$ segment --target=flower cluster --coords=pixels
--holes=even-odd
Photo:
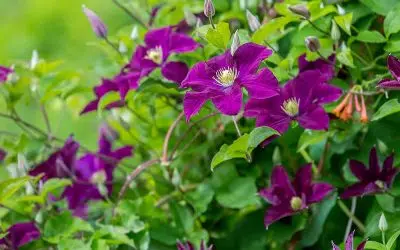
[[[192,243],[188,241],[184,243],[183,243],[179,241],[177,243],[177,250],[196,250],[196,249]],[[213,250],[213,246],[212,245],[208,247],[207,248],[206,243],[205,241],[201,241],[199,250]]]
[[[10,249],[17,250],[22,246],[31,242],[39,238],[40,236],[40,232],[34,222],[25,222],[21,223],[18,223],[13,225],[7,229],[7,234],[4,238],[0,239],[0,249]]]
[[[69,208],[75,216],[85,217],[87,213],[87,203],[91,200],[100,200],[112,193],[113,172],[115,168],[121,160],[132,155],[132,146],[127,146],[114,150],[112,148],[112,143],[114,139],[110,130],[107,126],[102,126],[100,130],[99,149],[97,153],[87,153],[78,159],[76,159],[77,153],[80,145],[70,137],[66,142],[62,148],[52,154],[48,159],[37,166],[28,173],[33,176],[42,175],[42,180],[46,181],[52,178],[67,178],[72,179],[73,184],[65,189],[62,195],[67,200]]]

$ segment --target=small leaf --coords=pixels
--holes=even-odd
[[[298,18],[294,16],[287,16],[283,17],[278,17],[271,20],[265,24],[264,24],[254,33],[252,37],[252,41],[256,43],[263,43],[265,39],[269,37],[274,33],[281,30],[284,30],[285,26],[291,22],[298,21]]]
[[[269,127],[265,126],[261,127],[258,127],[256,128],[250,133],[248,141],[248,148],[251,150],[255,148],[261,143],[272,136],[277,135],[281,135],[277,131]]]
[[[377,31],[371,31],[365,30],[367,31],[361,31],[356,38],[358,40],[363,42],[372,43],[385,43],[386,41],[385,37]]]
[[[221,147],[219,151],[213,158],[211,164],[211,169],[214,169],[216,166],[225,161],[236,158],[242,158],[246,159],[247,147],[249,135],[248,134],[244,134],[244,135],[240,137],[236,140],[230,145],[225,144]]]
[[[297,152],[299,152],[306,149],[307,147],[311,145],[316,144],[325,140],[328,138],[329,133],[328,133],[324,131],[319,131],[305,130],[302,134],[300,138],[298,143]]]
[[[351,27],[353,15],[352,13],[350,13],[343,15],[339,16],[335,16],[334,19],[339,26],[349,35],[351,35]]]
[[[211,28],[208,29],[206,36],[207,41],[219,48],[224,50],[227,48],[230,38],[231,34],[230,33],[229,24],[224,22],[221,22],[217,24],[215,29]]]
[[[400,230],[396,232],[391,236],[386,245],[387,250],[392,250],[392,248],[395,243],[397,239],[400,235]]]
[[[397,99],[391,99],[382,105],[379,109],[373,116],[372,121],[376,121],[381,119],[387,116],[391,115],[395,113],[400,112],[400,104]]]
[[[400,31],[400,18],[399,20],[400,12],[400,5],[391,10],[386,17],[384,21],[384,30],[386,37],[388,37],[392,34],[396,33]]]
[[[398,0],[361,0],[359,1],[368,7],[373,11],[378,14],[386,16],[393,8],[397,3],[398,5]]]
[[[365,249],[381,250],[386,250],[385,245],[384,245],[381,243],[374,241],[368,241],[366,244]]]
[[[235,179],[227,185],[218,190],[216,195],[216,199],[223,207],[238,209],[257,204],[258,200],[257,193],[257,188],[255,184],[255,180],[250,177],[240,177]]]
[[[343,64],[353,68],[355,67],[354,64],[353,58],[351,52],[352,51],[348,48],[346,48],[344,49],[338,53],[337,58]]]

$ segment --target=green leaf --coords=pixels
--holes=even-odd
[[[328,138],[329,133],[325,131],[321,131],[305,130],[302,134],[299,140],[297,148],[297,152],[299,152],[306,149],[307,147],[311,145],[316,144],[325,140]]]
[[[284,30],[285,26],[291,22],[296,21],[298,21],[298,18],[293,16],[287,16],[283,17],[278,17],[271,20],[265,24],[264,24],[253,34],[252,39],[253,42],[261,44],[262,43],[269,37],[274,33],[281,30]]]
[[[212,44],[218,48],[225,50],[227,47],[231,36],[230,31],[229,24],[224,22],[221,22],[216,25],[216,29],[213,29],[212,27],[208,29],[206,36],[207,41]]]
[[[388,250],[392,250],[392,248],[395,243],[397,239],[400,235],[400,230],[398,231],[397,231],[391,236],[386,245],[387,249]]]
[[[334,17],[334,19],[339,26],[349,35],[351,35],[351,27],[353,15],[352,13],[348,13],[348,14],[337,16]]]
[[[302,233],[302,238],[301,242],[302,246],[307,247],[314,245],[318,240],[323,231],[324,225],[327,218],[330,212],[336,203],[337,195],[336,193],[330,197],[319,204],[313,207],[313,216],[310,223]]]
[[[11,197],[28,183],[32,178],[29,176],[24,176],[26,177],[15,178],[9,179],[2,182],[0,182],[0,203],[2,203],[6,201],[11,198]]]
[[[394,197],[391,196],[387,194],[380,194],[375,196],[378,203],[382,209],[382,210],[393,213],[394,211],[395,213],[395,201]]]
[[[188,207],[177,204],[179,203],[174,202],[170,202],[170,206],[171,212],[173,216],[178,229],[182,230],[187,233],[191,232],[193,228],[194,224],[194,218],[191,211],[190,211]]]
[[[378,14],[386,16],[393,8],[395,6],[399,3],[398,0],[361,0],[359,1],[368,7],[373,11]]]
[[[389,40],[384,49],[388,52],[391,53],[399,52],[400,50],[400,40]]]
[[[356,38],[356,40],[357,40],[368,43],[385,43],[386,41],[385,37],[377,31],[372,31],[364,30],[366,31],[361,31]]]
[[[57,250],[90,250],[92,249],[89,245],[84,243],[82,240],[70,239],[64,239],[59,242]]]
[[[213,157],[211,164],[211,169],[214,169],[216,166],[225,161],[236,158],[241,158],[249,160],[249,156],[251,153],[260,143],[274,135],[279,135],[279,133],[273,129],[268,127],[261,127],[254,129],[250,134],[245,134],[240,137],[234,141],[231,145],[224,144],[220,149],[218,153]]]
[[[355,67],[354,64],[353,58],[350,49],[346,47],[341,51],[338,53],[337,58],[343,64],[353,68]]]
[[[388,37],[392,34],[396,33],[400,31],[400,18],[399,20],[400,12],[400,5],[398,5],[398,6],[394,8],[389,12],[384,21],[384,30],[386,37]]]
[[[258,203],[257,190],[254,179],[250,177],[240,177],[235,179],[227,185],[217,191],[216,199],[223,207],[238,209],[246,207],[250,205],[254,205]]]
[[[400,104],[397,99],[391,99],[382,105],[379,109],[373,116],[372,121],[376,121],[381,119],[387,116],[391,115],[395,113],[400,112]]]
[[[365,249],[381,250],[387,250],[383,244],[378,242],[372,241],[368,241],[365,246]]]
[[[211,185],[210,184],[202,183],[194,191],[186,193],[185,196],[186,200],[193,206],[197,215],[200,215],[206,211],[208,207],[214,196],[214,190],[213,190]]]

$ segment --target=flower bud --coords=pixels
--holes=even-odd
[[[334,20],[332,20],[331,34],[331,38],[335,41],[338,41],[340,39],[341,35],[339,28]]]
[[[337,5],[338,14],[341,15],[345,15],[346,13],[345,9],[339,5]]]
[[[215,8],[212,0],[205,0],[204,3],[204,12],[205,16],[210,18],[214,16],[215,14]]]
[[[297,4],[299,5],[290,6],[288,7],[290,11],[305,18],[305,19],[309,19],[310,17],[310,13],[306,6],[302,4]]]
[[[240,38],[239,40],[238,30],[236,30],[233,36],[232,40],[231,49],[230,47],[231,51],[231,55],[233,56],[238,48],[239,48],[240,44]]]
[[[39,62],[39,55],[37,50],[33,50],[30,64],[30,69],[33,70],[34,70]]]
[[[107,37],[108,31],[106,26],[103,21],[99,18],[96,13],[89,9],[84,5],[82,6],[84,14],[86,15],[96,36],[103,39]]]
[[[135,25],[133,28],[130,36],[131,40],[136,40],[139,36],[138,29],[139,28]]]
[[[188,25],[193,27],[194,26],[195,26],[197,22],[197,18],[189,9],[185,8],[184,11],[185,20]]]
[[[388,224],[386,219],[384,213],[382,213],[380,218],[378,226],[381,232],[383,232],[387,231],[388,227]]]
[[[118,49],[121,54],[125,54],[128,50],[128,49],[124,42],[122,40],[121,42],[120,40]]]
[[[311,52],[315,52],[319,50],[320,48],[320,43],[317,37],[312,36],[308,36],[307,38],[306,36],[305,42],[306,46]]]
[[[246,15],[248,23],[249,26],[251,31],[253,32],[257,31],[260,27],[261,25],[259,19],[248,10],[246,11]]]

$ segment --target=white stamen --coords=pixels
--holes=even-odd
[[[222,68],[217,71],[215,77],[212,78],[219,83],[221,85],[225,87],[228,87],[232,85],[238,76],[239,73],[237,69],[236,68],[227,67],[223,68]]]
[[[157,47],[148,50],[146,55],[145,58],[146,59],[150,60],[157,64],[161,64],[163,59],[163,52],[161,46],[155,46]]]
[[[299,111],[300,99],[292,98],[288,98],[290,99],[285,100],[282,105],[281,108],[288,116],[293,117],[297,115],[298,115]]]

